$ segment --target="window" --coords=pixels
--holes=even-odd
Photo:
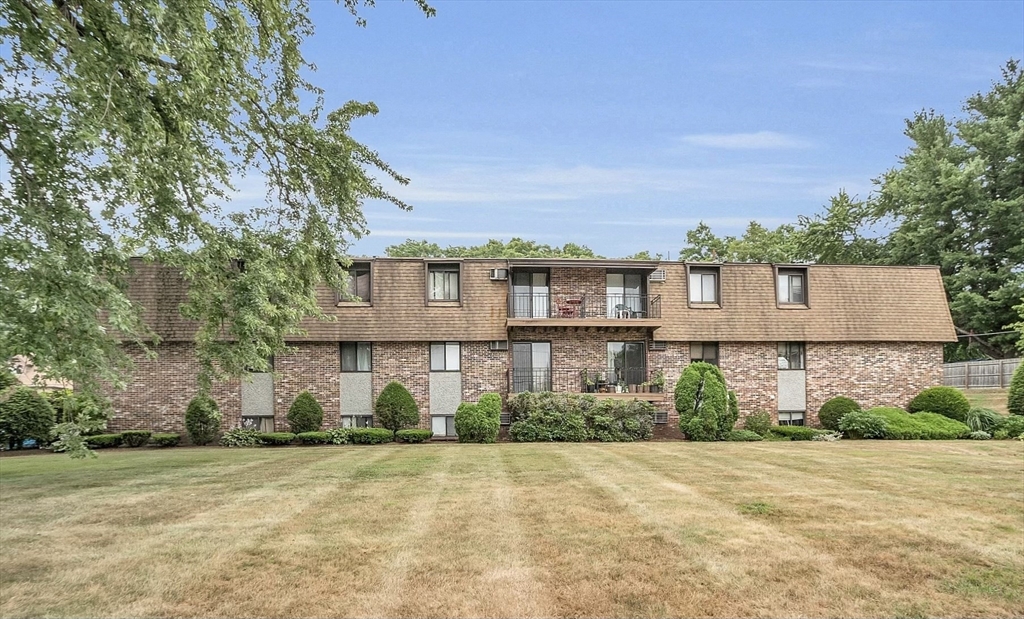
[[[371,302],[371,267],[370,263],[353,263],[348,271],[348,292],[351,298],[339,299],[339,301],[352,301]]]
[[[644,305],[644,276],[638,273],[622,273],[608,272],[606,276],[606,294],[607,318],[645,318]]]
[[[691,304],[715,304],[719,303],[718,294],[718,279],[719,273],[718,269],[699,269],[695,268],[690,270],[689,277],[689,299]]]
[[[806,300],[805,271],[801,270],[780,270],[778,274],[778,302],[781,304],[793,304],[806,305]]]
[[[261,432],[274,432],[274,418],[271,416],[243,416],[241,419],[241,427],[245,429],[252,429]]]
[[[805,345],[801,342],[780,342],[778,345],[778,369],[783,370],[805,370]]]
[[[551,349],[550,342],[514,342],[512,346],[513,350],[512,391],[516,393],[525,392],[551,391]]]
[[[454,416],[431,416],[431,429],[435,437],[436,436],[457,436],[455,429]]]
[[[804,426],[804,411],[798,411],[784,412],[780,411],[778,414],[778,426]]]
[[[458,301],[460,297],[460,268],[458,264],[429,264],[428,269],[428,299],[439,301]]]
[[[638,385],[647,382],[645,344],[642,342],[607,342],[607,375],[609,384]]]
[[[367,342],[340,342],[341,372],[367,372],[371,371],[372,355],[371,343]]]
[[[460,371],[460,342],[443,342],[439,343],[435,342],[430,344],[430,371]]]
[[[718,342],[691,342],[690,347],[690,359],[691,363],[696,362],[706,362],[718,366],[719,362],[718,353]]]
[[[550,313],[550,291],[548,283],[548,272],[515,271],[512,275],[513,294],[512,303],[513,316],[517,318],[523,317],[527,318],[548,317]]]
[[[368,428],[373,427],[373,419],[372,415],[359,415],[355,416],[342,416],[342,427],[347,428]]]

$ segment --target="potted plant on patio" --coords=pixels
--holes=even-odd
[[[581,374],[582,374],[584,389],[585,393],[592,393],[596,392],[597,388],[595,379],[591,377],[588,370],[582,370]]]
[[[657,370],[652,376],[650,383],[650,393],[661,393],[663,390],[665,382],[665,377],[662,370]]]

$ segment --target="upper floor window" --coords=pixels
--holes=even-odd
[[[430,345],[430,371],[460,371],[460,342],[432,342]]]
[[[778,302],[781,304],[796,304],[805,305],[807,297],[806,292],[806,270],[780,270],[778,273]]]
[[[696,362],[706,362],[717,366],[719,362],[718,342],[692,342],[690,345],[690,359],[691,363]]]
[[[689,273],[689,300],[691,304],[719,304],[719,269],[715,268],[692,268]]]
[[[340,342],[341,358],[341,372],[370,372],[372,368],[372,348],[370,342]]]
[[[460,265],[456,264],[428,264],[428,299],[442,301],[460,301]]]
[[[778,342],[778,369],[783,370],[805,370],[805,344],[802,342]]]
[[[348,293],[351,299],[340,299],[343,301],[347,300],[367,302],[371,302],[371,265],[367,262],[361,263],[353,263],[347,271]]]

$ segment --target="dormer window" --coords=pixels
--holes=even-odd
[[[351,265],[347,272],[347,290],[350,298],[343,299],[339,299],[340,301],[363,302],[369,303],[371,299],[371,265],[369,262],[356,262]]]
[[[716,267],[691,267],[689,271],[688,284],[689,304],[694,305],[720,305],[719,283],[720,269]]]
[[[777,292],[779,304],[798,305],[807,305],[807,274],[806,269],[779,269],[777,277]]]
[[[450,264],[434,263],[428,265],[428,278],[427,282],[428,292],[428,301],[460,301],[460,267],[458,263]]]

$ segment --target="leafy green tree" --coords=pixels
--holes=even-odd
[[[1014,372],[1008,393],[1008,400],[1007,405],[1009,413],[1015,415],[1024,415],[1024,363],[1021,363]]]
[[[391,257],[433,257],[456,258],[531,258],[535,257],[554,258],[601,258],[587,247],[568,242],[563,246],[552,246],[514,237],[506,243],[499,240],[491,239],[487,243],[476,246],[450,246],[442,249],[439,245],[424,240],[420,241],[409,239],[402,243],[386,247],[384,252]]]
[[[752,220],[741,237],[726,236],[719,239],[708,225],[702,222],[695,229],[688,232],[686,236],[687,244],[680,251],[680,259],[691,261],[764,262],[775,263],[785,263],[802,261],[806,257],[801,253],[799,243],[800,233],[793,225],[781,225],[773,231]]]
[[[714,365],[702,362],[689,364],[682,373],[676,385],[674,395],[675,408],[679,415],[679,429],[688,439],[696,441],[713,441],[723,438],[727,432],[732,430],[735,420],[731,415],[724,377],[719,369]]]
[[[103,382],[122,388],[128,363],[120,338],[146,346],[152,339],[125,292],[131,254],[178,268],[190,286],[182,314],[198,322],[197,348],[203,389],[218,377],[266,367],[266,358],[285,349],[285,336],[296,332],[300,318],[322,315],[313,290],[318,283],[344,287],[338,267],[350,240],[366,232],[361,206],[365,199],[378,199],[409,208],[385,190],[373,173],[405,183],[375,152],[349,137],[351,122],[378,112],[375,104],[350,102],[331,112],[324,109],[322,91],[305,79],[314,68],[301,56],[301,42],[313,33],[306,2],[186,0],[169,5],[161,0],[135,0],[127,3],[18,0],[0,4],[0,166],[9,174],[0,189],[0,359],[24,354],[48,378],[72,381],[79,390],[98,391]],[[266,186],[266,201],[243,209],[226,203],[246,178]],[[360,0],[342,0],[361,26]],[[428,17],[434,11],[421,0],[414,0]]]

